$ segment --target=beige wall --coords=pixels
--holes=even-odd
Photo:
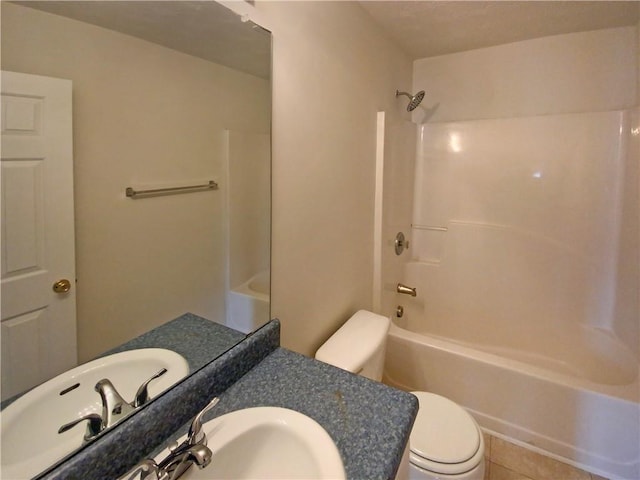
[[[2,69],[73,79],[74,135],[79,360],[85,360],[125,340],[188,311],[224,322],[224,237],[222,217],[225,184],[221,182],[221,191],[138,200],[126,199],[123,188],[187,183],[211,179],[222,180],[223,129],[264,132],[269,128],[270,85],[267,81],[121,34],[35,10],[2,2]]]
[[[395,98],[395,90],[410,88],[412,61],[384,36],[357,4],[350,2],[258,2],[255,19],[273,31],[273,186],[272,315],[282,320],[282,345],[310,355],[346,318],[360,308],[372,308],[373,209],[375,157],[376,112],[384,109],[396,120],[409,117]],[[50,59],[46,70],[31,72],[63,77],[94,77],[88,89],[113,89],[116,96],[135,78],[109,74],[110,62],[125,62],[132,44],[117,43],[116,47],[98,55],[88,51],[89,42],[74,44],[69,20],[56,20],[61,29],[55,41],[20,39],[30,47],[29,55],[17,55],[14,60],[3,55],[8,67],[29,72],[30,57]],[[177,81],[186,67],[186,56],[173,53],[181,67],[166,71],[157,63],[159,54],[155,49],[141,63],[136,82],[159,94],[159,85]],[[79,280],[95,268],[81,257],[100,247],[97,236],[115,220],[101,221],[103,214],[85,211],[79,206],[77,221],[102,225],[78,231],[79,257]],[[126,159],[149,156],[146,147],[131,148],[131,139],[124,128],[120,135],[102,142],[101,147],[120,146],[113,155],[91,152],[111,176],[115,161],[128,151],[133,151]],[[260,86],[248,89],[243,87],[243,97],[217,98],[219,110],[246,112],[226,120],[225,127],[242,130],[248,104],[263,101],[246,95]],[[83,144],[76,145],[77,197],[88,196],[95,183],[106,182],[106,173],[99,170],[85,183]],[[106,320],[83,321],[79,336],[87,338],[87,327],[101,321],[102,327],[92,332],[100,338],[121,325],[114,320],[115,306],[102,304],[109,308]],[[119,180],[109,181],[111,191],[119,193],[128,182],[149,180],[148,171],[141,166]],[[89,125],[100,130],[109,120],[105,116],[113,100],[89,109],[103,113]],[[50,52],[64,53],[73,76],[50,56]],[[82,80],[76,78],[76,104],[85,99]],[[131,206],[119,197],[110,210],[129,211]],[[149,138],[165,138],[169,135],[155,135],[157,124],[144,129]],[[200,70],[196,80],[210,79],[210,64]],[[201,85],[190,85],[181,93],[203,92]],[[149,300],[143,310],[167,309]],[[194,177],[209,174],[197,169],[187,172],[180,173]],[[199,101],[200,113],[211,110],[211,104]],[[137,98],[127,96],[126,107],[136,106]],[[78,127],[86,122],[78,110],[75,121]],[[119,35],[104,31],[100,33],[113,41]],[[215,150],[218,144],[209,136],[207,147]],[[196,121],[198,131],[214,128]],[[172,114],[173,102],[166,102],[166,111]],[[237,78],[225,77],[225,82],[241,83]],[[151,181],[165,178],[159,171]],[[119,230],[113,235],[126,237],[125,231]],[[9,14],[22,7],[10,6]],[[146,208],[142,201],[133,208]],[[252,119],[263,126],[263,118]],[[21,36],[19,28],[10,35]],[[174,164],[175,150],[168,165]],[[159,295],[150,290],[148,298]],[[144,42],[133,42],[141,49]],[[186,128],[184,123],[173,128]]]
[[[376,129],[376,111],[383,110],[396,117],[403,115],[403,108],[395,98],[395,90],[409,88],[411,77],[411,60],[383,36],[364,11],[353,2],[256,2],[258,13],[273,33],[273,181],[272,314],[282,320],[282,346],[310,355],[351,315],[360,308],[372,309],[373,238]]]

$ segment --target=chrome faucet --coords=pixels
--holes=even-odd
[[[96,383],[95,390],[100,395],[102,403],[102,417],[104,428],[110,427],[135,410],[133,405],[125,401],[113,385],[109,379],[102,379]]]
[[[202,427],[202,419],[205,414],[218,403],[219,399],[215,396],[210,403],[196,415],[191,424],[185,441],[172,450],[170,454],[158,464],[160,471],[168,473],[167,480],[174,480],[178,478],[194,464],[201,469],[206,467],[210,463],[212,456],[212,451],[206,446],[207,439]]]
[[[409,287],[401,283],[397,283],[397,293],[406,294],[411,295],[409,296],[416,297],[417,295],[416,288]]]
[[[160,475],[159,479],[175,480],[182,476],[193,464],[202,469],[210,464],[213,454],[211,450],[204,444],[199,444],[187,446],[183,443],[178,447],[162,462],[158,466],[158,470]]]
[[[179,454],[173,453],[159,465],[153,459],[145,459],[133,469],[127,480],[176,480],[190,468],[194,464],[202,469],[210,464],[212,456],[212,452],[206,445],[198,444],[181,451]],[[170,462],[164,463],[170,459]]]
[[[92,439],[107,428],[113,426],[136,409],[149,401],[148,386],[151,381],[165,374],[167,370],[163,368],[147,380],[139,387],[135,395],[134,400],[130,403],[126,402],[113,385],[109,379],[103,379],[97,382],[94,388],[96,392],[100,395],[102,404],[102,414],[92,413],[81,417],[61,426],[58,431],[59,434],[67,431],[83,421],[87,421],[87,426],[84,441],[86,442]]]
[[[181,444],[170,450],[170,452],[163,460],[158,463],[151,459],[145,459],[132,470],[128,480],[133,480],[137,478],[141,480],[175,480],[182,476],[193,464],[202,469],[210,464],[213,454],[207,446],[207,439],[202,427],[202,419],[205,414],[218,403],[219,399],[215,397],[207,406],[196,415],[191,424],[186,438]]]

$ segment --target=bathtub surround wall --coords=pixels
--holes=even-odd
[[[109,30],[2,1],[2,69],[74,79],[74,140],[79,361],[83,361],[189,310],[208,319],[224,319],[225,263],[225,235],[222,219],[225,187],[221,163],[224,153],[224,129],[260,132],[269,131],[269,113],[270,83],[265,80]],[[177,178],[179,185],[219,180],[221,190],[132,201],[124,196],[124,187],[163,187]],[[136,288],[128,287],[134,278]]]
[[[637,104],[637,28],[626,27],[550,37],[415,61],[414,88],[428,84],[440,103],[439,109],[421,131],[424,148],[443,148],[452,152],[449,160],[436,161],[434,155],[419,146],[419,155],[431,165],[423,174],[428,185],[415,185],[425,196],[422,203],[442,218],[420,219],[420,204],[414,212],[414,223],[444,228],[449,221],[520,227],[573,249],[575,241],[582,245],[574,254],[587,256],[580,268],[591,270],[593,281],[589,295],[600,297],[600,308],[592,304],[579,320],[592,326],[612,330],[636,356],[640,355],[640,321],[638,317],[638,261],[638,244],[637,179],[638,157],[637,140],[629,132],[636,114],[631,111]],[[497,130],[526,120],[506,120],[515,117],[531,117],[535,115],[545,116],[530,122],[557,122],[555,129],[566,125],[567,135],[576,134],[572,121],[589,137],[583,144],[578,135],[570,145],[560,134],[550,135],[539,132],[552,142],[554,137],[567,149],[563,155],[553,151],[554,143],[547,143],[549,152],[532,155],[542,140],[538,137],[522,137],[523,143],[504,155],[503,163],[492,165],[475,162],[461,167],[454,154],[475,149],[483,159],[494,161],[497,153],[483,150],[484,146],[462,145],[455,123],[439,127],[433,123],[495,118],[506,119],[492,127],[485,121],[480,128],[494,129],[497,141],[501,135]],[[593,170],[595,158],[586,160],[594,151],[587,145],[587,141],[610,142],[611,151],[602,150],[597,155],[601,171]],[[596,112],[619,111],[621,125],[601,123]],[[433,128],[445,128],[447,145],[435,145],[423,136],[433,134]],[[493,183],[494,192],[489,201],[471,196],[482,193],[477,187],[488,180]],[[417,228],[415,237],[444,235]],[[506,218],[503,214],[512,202],[521,202]],[[452,167],[466,177],[455,177],[443,171]],[[457,196],[447,193],[450,187],[460,189]],[[516,188],[514,181],[532,180]],[[565,270],[566,274],[575,276],[576,268]],[[599,213],[604,223],[593,221]],[[560,116],[571,112],[586,115]],[[536,198],[549,204],[544,208]],[[474,128],[465,122],[461,128]],[[440,174],[443,182],[433,180]],[[467,182],[447,185],[460,180]],[[559,205],[564,214],[553,206]],[[560,264],[549,264],[557,269]]]
[[[615,304],[636,306],[635,317],[629,315],[627,322],[637,322],[637,297],[618,295],[618,256],[629,259],[620,249],[623,190],[631,114],[618,111],[431,124],[423,125],[417,172],[413,227],[413,260],[407,267],[407,282],[421,288],[421,314],[411,317],[412,329],[494,348],[511,348],[526,362],[539,363],[602,383],[625,384],[637,376],[637,356],[615,331],[615,325],[625,325]],[[637,337],[625,339],[637,344]],[[629,251],[635,256],[637,245]]]
[[[426,389],[440,393],[471,409],[484,427],[605,476],[632,478],[640,476],[638,370],[640,354],[638,164],[638,31],[634,26],[550,37],[415,61],[413,90],[429,88],[434,102],[412,116],[419,123],[414,196],[411,261],[405,267],[404,281],[422,292],[416,299],[403,299],[408,311],[391,337],[387,380],[412,389]],[[491,392],[502,392],[499,400]]]
[[[640,109],[636,107],[628,112],[627,123],[622,126],[627,131],[631,130],[631,135],[625,135],[622,140],[627,150],[627,155],[624,167],[622,183],[622,193],[620,211],[620,231],[617,248],[618,253],[615,282],[616,287],[615,310],[614,308],[612,327],[617,336],[636,354],[636,358],[640,358],[640,280],[640,207]]]

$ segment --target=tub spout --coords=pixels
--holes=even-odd
[[[416,298],[417,295],[416,288],[409,287],[403,284],[399,283],[397,285],[397,293],[406,294]]]

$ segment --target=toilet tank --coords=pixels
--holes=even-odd
[[[316,353],[316,359],[343,369],[378,381],[382,379],[387,334],[390,324],[389,318],[363,310],[359,310],[321,346]]]

